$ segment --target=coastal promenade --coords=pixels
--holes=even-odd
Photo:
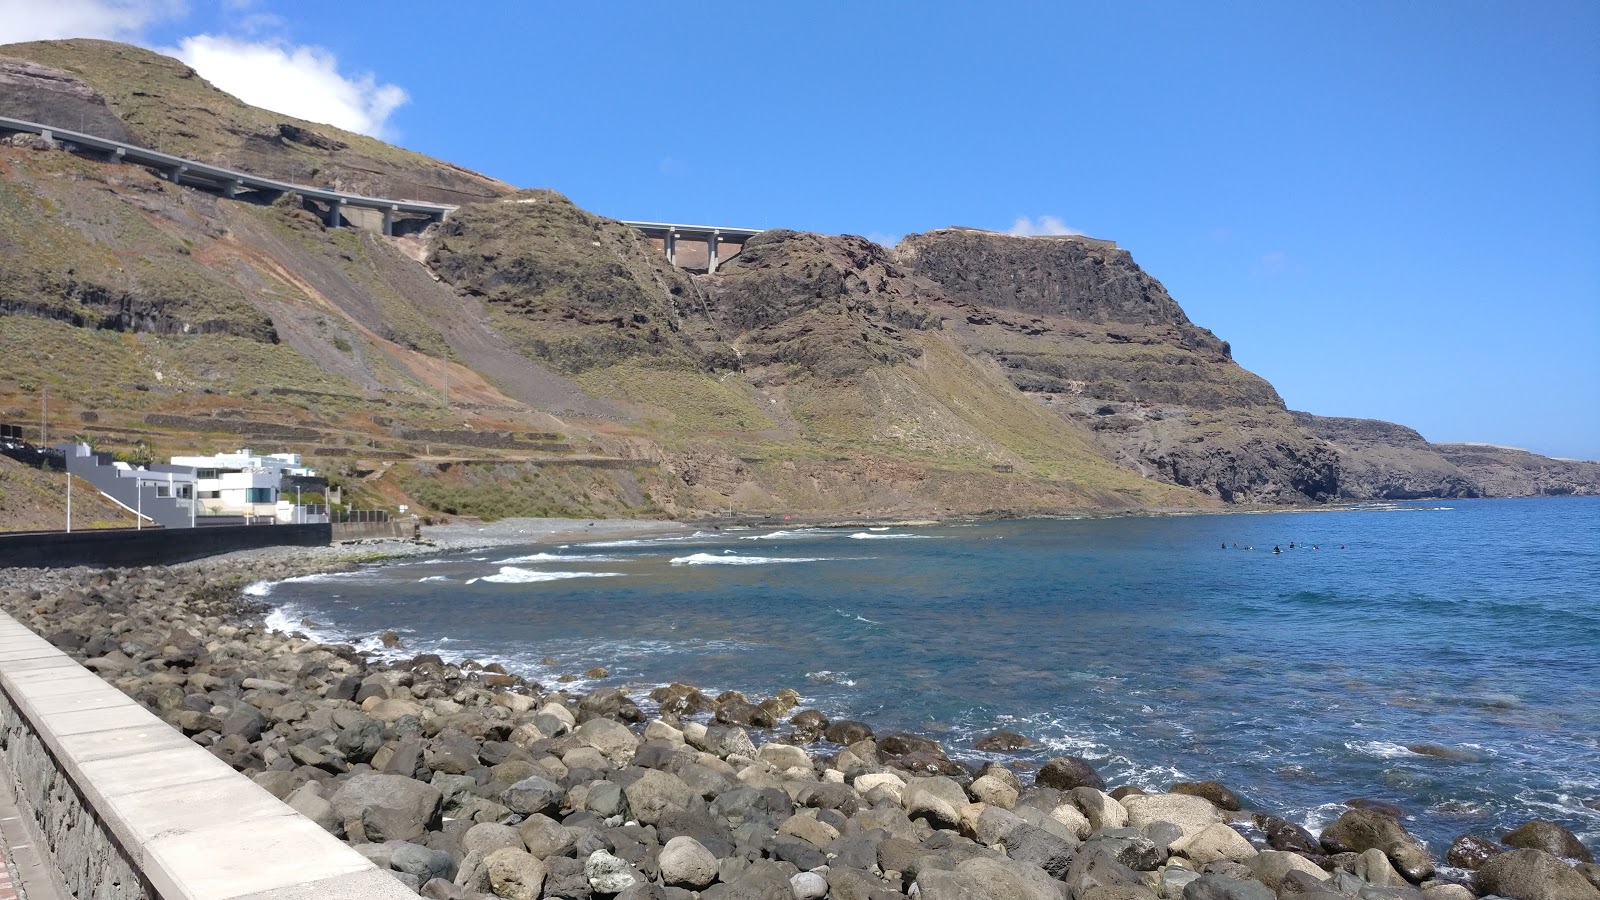
[[[366,900],[398,900],[416,895],[345,844],[192,741],[8,615],[0,614],[0,734],[7,779],[16,781],[23,804],[38,825],[72,896],[113,900],[286,900],[290,898],[337,897]]]

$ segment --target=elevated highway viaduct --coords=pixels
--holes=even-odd
[[[325,222],[330,229],[350,225],[392,237],[400,220],[442,222],[458,206],[409,200],[371,197],[262,177],[52,125],[0,116],[0,133],[36,134],[46,141],[60,142],[77,151],[95,154],[112,163],[133,163],[152,169],[172,184],[209,190],[230,198],[273,199],[289,192],[322,205]],[[738,254],[747,240],[764,229],[621,220],[640,231],[673,265],[691,271],[715,273],[719,265]]]

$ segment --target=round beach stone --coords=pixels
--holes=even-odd
[[[521,850],[526,848],[517,828],[497,823],[485,822],[472,825],[461,837],[461,849],[466,852],[479,851],[486,855],[498,849],[509,848]]]
[[[1298,853],[1274,850],[1265,850],[1243,861],[1255,877],[1270,888],[1277,890],[1291,871],[1302,872],[1320,881],[1329,879],[1328,873]]]
[[[1016,805],[1019,791],[997,777],[985,775],[975,779],[969,788],[969,792],[974,800],[992,806],[1009,809]]]
[[[548,816],[536,814],[527,817],[518,828],[518,833],[527,850],[541,860],[554,856],[563,856],[574,847],[576,839],[573,832]]]
[[[1320,834],[1320,843],[1331,852],[1350,852],[1359,853],[1375,848],[1383,851],[1400,874],[1413,883],[1419,882],[1433,875],[1434,867],[1431,858],[1418,840],[1407,832],[1394,817],[1383,812],[1360,808],[1347,810]]]
[[[689,808],[697,793],[682,779],[675,775],[657,770],[647,769],[635,780],[623,789],[631,815],[644,825],[655,825],[667,812]]]
[[[943,775],[924,778],[913,778],[905,787],[902,793],[901,802],[906,813],[913,818],[922,817],[927,819],[937,827],[952,827],[960,823],[960,811],[969,803],[966,793],[956,781]]]
[[[584,744],[597,750],[607,758],[618,763],[625,763],[630,760],[638,748],[639,740],[627,727],[616,721],[605,718],[595,718],[587,721],[577,727],[574,733]]]
[[[558,808],[566,792],[558,785],[540,776],[531,776],[514,784],[505,791],[503,802],[511,811],[524,815],[530,815]]]
[[[640,881],[629,863],[604,850],[595,850],[584,862],[583,873],[591,888],[596,892],[604,894],[616,894]]]
[[[681,835],[670,839],[659,853],[658,862],[662,882],[669,886],[700,890],[710,885],[717,878],[718,864],[715,856],[693,837]]]
[[[1227,825],[1218,823],[1211,825],[1193,834],[1188,834],[1172,843],[1170,849],[1201,866],[1220,860],[1242,863],[1257,854],[1255,848],[1239,833]]]
[[[539,900],[546,875],[545,864],[528,852],[510,848],[502,848],[485,855],[484,861],[489,883],[496,897],[512,900]]]
[[[828,895],[829,883],[825,877],[815,872],[806,871],[792,875],[789,881],[790,887],[794,900],[822,900]]]

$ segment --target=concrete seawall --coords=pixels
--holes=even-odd
[[[0,613],[0,754],[69,888],[81,900],[307,900],[338,897],[353,900],[401,900],[417,896],[364,857],[187,738],[9,616]]]
[[[0,534],[0,566],[38,568],[89,566],[127,566],[168,565],[234,551],[275,546],[327,546],[332,538],[330,524],[306,524],[158,529],[113,529],[64,532],[41,532]]]

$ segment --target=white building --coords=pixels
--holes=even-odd
[[[204,456],[175,456],[170,459],[174,466],[192,467],[196,473],[195,495],[203,516],[271,516],[282,522],[327,521],[325,511],[319,516],[309,516],[305,508],[296,506],[297,498],[292,491],[287,497],[281,493],[284,476],[316,477],[316,471],[303,466],[300,454],[286,453],[257,456],[246,448],[236,452]]]

